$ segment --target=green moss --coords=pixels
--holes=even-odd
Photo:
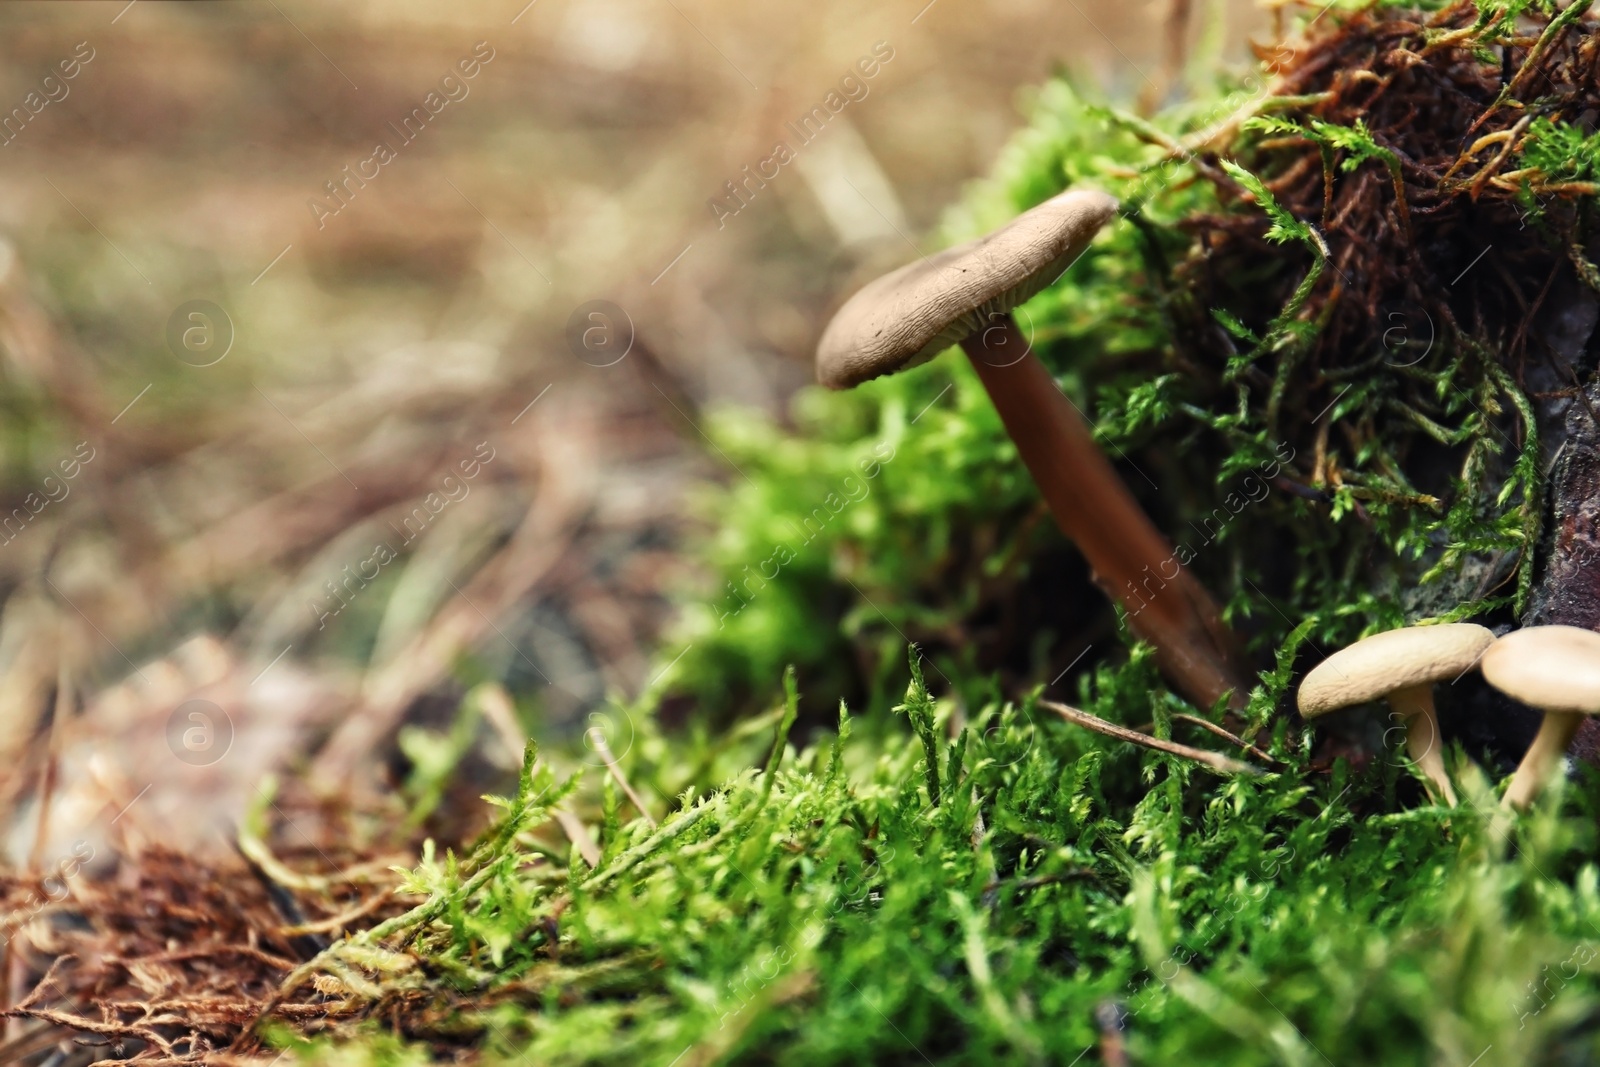
[[[1521,155],[1526,167],[1536,168],[1547,180],[1565,182],[1594,182],[1600,179],[1600,134],[1588,133],[1571,124],[1540,117],[1532,121]]]
[[[1533,1063],[1562,1041],[1594,1049],[1573,1027],[1600,1008],[1600,987],[1589,963],[1600,949],[1600,901],[1592,804],[1572,793],[1516,824],[1502,816],[1482,775],[1464,772],[1465,808],[1392,809],[1393,777],[1307,779],[1301,754],[1280,748],[1286,773],[1218,780],[1177,759],[1074,730],[1031,702],[981,707],[955,741],[935,741],[946,784],[941,805],[930,801],[929,752],[911,733],[778,750],[761,773],[734,774],[719,791],[687,799],[656,828],[641,819],[608,830],[601,867],[555,865],[524,843],[544,816],[529,805],[556,780],[527,779],[508,820],[469,861],[424,863],[407,889],[423,896],[408,953],[381,950],[369,936],[329,954],[380,978],[392,998],[425,995],[451,1007],[453,1028],[480,1035],[497,1063],[901,1063],[1098,1062],[1097,1012],[1120,1011],[1133,1062],[1471,1064]],[[1143,657],[1086,685],[1083,704],[1103,714],[1126,713],[1152,690]],[[342,1040],[308,1062],[403,1062],[386,1054],[345,1060]],[[939,738],[948,735],[954,702],[929,706]],[[766,743],[751,737],[737,761],[755,762]],[[1264,696],[1282,695],[1288,672],[1267,680]],[[671,780],[670,767],[638,769]]]

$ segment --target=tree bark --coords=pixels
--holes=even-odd
[[[1600,632],[1600,426],[1594,414],[1600,407],[1600,381],[1591,380],[1583,395],[1567,408],[1550,478],[1540,574],[1522,621],[1523,625],[1568,625]],[[1570,751],[1585,762],[1600,765],[1600,722],[1585,718]]]

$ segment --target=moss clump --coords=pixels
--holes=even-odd
[[[842,709],[837,734],[798,751],[784,742],[798,707],[793,685],[768,723],[774,746],[754,737],[712,759],[723,786],[681,801],[660,823],[618,821],[608,803],[598,866],[551,860],[549,828],[526,816],[556,780],[526,778],[502,825],[467,862],[425,862],[407,885],[423,901],[404,919],[328,951],[314,969],[377,981],[323,981],[322,995],[408,1041],[291,1040],[309,1062],[405,1062],[426,1047],[441,1055],[465,1043],[486,1046],[490,1063],[1035,1063],[1166,1062],[1431,1064],[1581,1062],[1600,1042],[1585,1026],[1600,1007],[1600,986],[1588,964],[1600,950],[1600,894],[1592,804],[1574,793],[1515,826],[1500,821],[1489,783],[1471,771],[1462,780],[1466,808],[1394,808],[1395,767],[1384,776],[1310,775],[1304,747],[1280,747],[1281,773],[1219,780],[1176,758],[1073,730],[1031,702],[986,705],[956,729],[957,706],[912,682],[905,703],[932,716],[933,748],[903,730],[863,737]],[[1153,684],[1143,656],[1121,669],[1097,671],[1089,706],[1110,713]],[[636,784],[667,785],[675,767],[641,765]],[[1264,698],[1281,698],[1288,671],[1266,679]],[[764,770],[737,771],[766,751]]]

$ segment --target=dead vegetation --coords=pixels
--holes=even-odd
[[[142,831],[121,835],[106,852],[80,842],[79,859],[43,879],[8,877],[3,899],[9,981],[14,999],[0,1061],[61,1064],[116,1059],[153,1064],[248,1062],[261,1048],[252,1031],[289,972],[350,930],[370,925],[403,910],[392,896],[398,878],[389,865],[410,862],[411,848],[369,838],[379,822],[303,799],[273,802],[276,855],[258,842],[251,858],[223,852],[208,856],[144,840]],[[274,1007],[274,1018],[310,1034],[351,1017],[331,981],[293,992]]]
[[[1349,428],[1350,440],[1330,443],[1318,416],[1367,375],[1419,368],[1392,403],[1392,418],[1412,423],[1419,446],[1461,444],[1451,430],[1453,391],[1439,389],[1440,353],[1464,353],[1505,370],[1523,393],[1574,402],[1584,352],[1568,351],[1549,324],[1563,305],[1591,302],[1600,282],[1590,238],[1597,175],[1542,168],[1526,159],[1543,122],[1592,128],[1600,102],[1600,25],[1577,3],[1553,20],[1513,20],[1487,33],[1476,3],[1459,1],[1434,14],[1386,8],[1324,18],[1313,37],[1260,51],[1275,74],[1276,108],[1251,120],[1241,161],[1259,173],[1283,210],[1312,226],[1323,249],[1274,241],[1262,214],[1230,212],[1191,221],[1205,253],[1179,270],[1187,282],[1188,358],[1213,368],[1216,381],[1243,380],[1267,395],[1268,421],[1314,458],[1305,474],[1317,488],[1338,483],[1338,471],[1326,463],[1330,448],[1390,448],[1406,436],[1372,424]],[[1245,322],[1262,336],[1274,331],[1273,317],[1287,305],[1306,334],[1272,337],[1254,350],[1210,320],[1210,308],[1258,308]],[[1208,156],[1204,166],[1227,200],[1255,199]],[[1506,431],[1521,446],[1527,428],[1510,419]],[[1397,469],[1411,468],[1402,441],[1394,453]],[[1308,291],[1296,302],[1294,287],[1315,273]],[[1271,349],[1276,366],[1254,364]]]

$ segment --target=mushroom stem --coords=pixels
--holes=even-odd
[[[1205,710],[1227,694],[1231,708],[1243,708],[1250,688],[1249,677],[1239,668],[1233,640],[1214,601],[1179,561],[1177,554],[1148,518],[1094,440],[1081,415],[1034,354],[1009,313],[991,317],[992,325],[961,342],[1022,458],[1063,533],[1077,545],[1093,570],[1097,584],[1124,608],[1131,631],[1155,646],[1158,663],[1183,695]]]
[[[1457,806],[1457,798],[1447,774],[1442,757],[1442,746],[1431,684],[1425,684],[1394,690],[1387,698],[1393,712],[1402,719],[1406,732],[1406,750],[1428,784],[1428,790],[1435,800],[1443,799],[1447,806]]]
[[[1503,806],[1525,809],[1538,795],[1556,767],[1561,764],[1568,748],[1584,719],[1582,715],[1552,710],[1545,713],[1540,729],[1519,765],[1503,799]]]

